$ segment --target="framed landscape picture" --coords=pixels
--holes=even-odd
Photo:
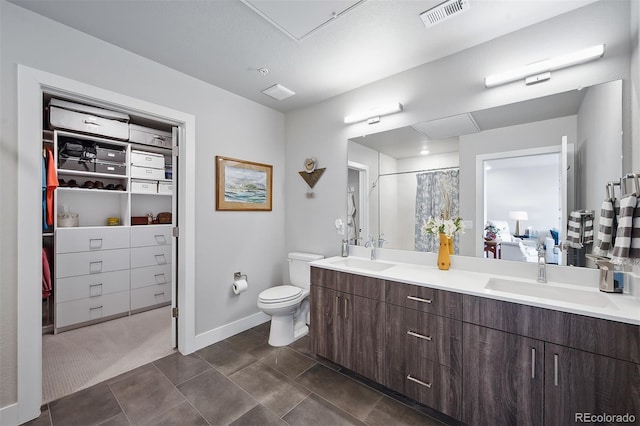
[[[239,211],[272,211],[272,166],[270,165],[224,157],[216,155],[216,210]]]

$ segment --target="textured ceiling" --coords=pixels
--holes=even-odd
[[[11,2],[130,51],[244,97],[284,112],[310,105],[383,78],[460,51],[593,2],[593,0],[471,0],[471,10],[427,30],[422,23],[418,14],[438,4],[441,0],[366,0],[300,41],[296,41],[240,0],[175,0],[165,1],[131,0],[10,0]],[[279,0],[288,5],[291,16],[283,16],[284,20],[300,15],[322,0]],[[296,95],[282,101],[275,100],[260,92],[276,82],[294,91]],[[270,71],[265,75],[257,71],[265,67]]]

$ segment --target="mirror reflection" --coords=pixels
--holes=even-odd
[[[480,111],[476,111],[350,139],[348,144],[349,176],[347,195],[349,241],[361,245],[373,237],[381,247],[405,250],[438,251],[421,230],[429,215],[437,216],[439,207],[437,192],[441,181],[451,183],[457,202],[453,214],[462,217],[467,229],[464,235],[456,235],[454,243],[456,254],[523,261],[537,261],[537,245],[541,243],[549,263],[590,266],[585,254],[592,252],[590,243],[563,253],[560,249],[564,240],[568,217],[574,211],[593,211],[593,225],[597,226],[600,206],[605,195],[607,182],[620,179],[622,172],[622,82],[618,80],[589,87]]]

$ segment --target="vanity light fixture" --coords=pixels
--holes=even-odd
[[[344,117],[344,124],[351,124],[362,121],[368,120],[369,124],[373,124],[379,122],[381,116],[383,116],[403,111],[403,105],[399,103],[394,103],[392,104],[386,105],[364,112],[349,115]]]
[[[420,155],[427,155],[431,152],[425,148],[420,151]]]
[[[485,77],[485,87],[488,88],[526,78],[526,84],[532,84],[550,79],[550,72],[556,70],[584,63],[601,58],[604,54],[605,50],[605,45],[601,44],[556,57],[544,60],[509,70],[504,72],[491,75]]]

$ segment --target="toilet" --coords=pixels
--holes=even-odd
[[[257,305],[264,313],[271,316],[270,334],[268,343],[272,346],[285,346],[308,334],[309,302],[308,298],[310,291],[310,262],[324,258],[324,256],[315,254],[293,252],[288,254],[288,266],[291,285],[281,285],[272,287],[263,291],[259,295]]]

